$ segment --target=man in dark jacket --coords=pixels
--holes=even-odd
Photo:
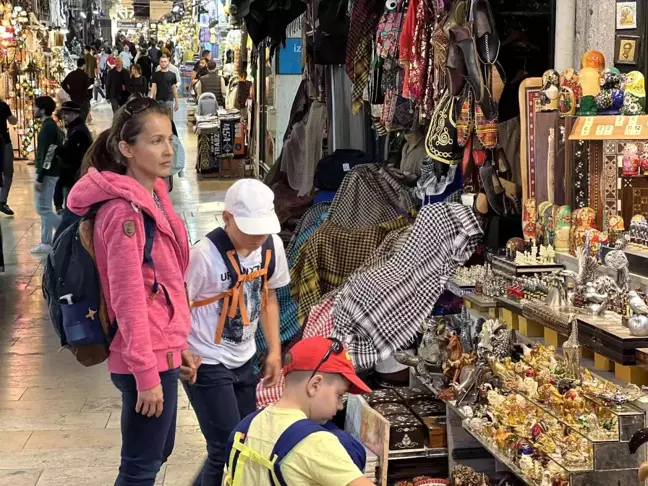
[[[128,71],[123,68],[123,60],[118,55],[115,59],[115,68],[108,72],[106,83],[106,97],[110,100],[113,112],[113,115],[127,100],[129,95],[130,75]]]
[[[90,110],[90,97],[88,88],[92,86],[93,82],[87,74],[85,70],[86,60],[80,57],[77,61],[77,69],[69,73],[65,78],[61,84],[62,88],[67,92],[73,102],[77,103],[81,108],[81,115],[85,120]]]
[[[148,55],[151,60],[152,64],[152,71],[153,73],[159,64],[159,62],[162,52],[157,46],[154,41],[150,41],[150,47],[148,51]],[[149,80],[150,82],[150,77]]]
[[[64,102],[61,108],[61,113],[67,129],[67,133],[65,141],[62,145],[57,147],[56,152],[60,162],[60,174],[54,195],[54,202],[57,214],[62,214],[63,208],[64,200],[77,179],[84,155],[92,144],[92,137],[86,124],[81,115],[81,109],[79,105],[73,102]]]
[[[148,54],[146,49],[142,47],[140,50],[140,55],[136,63],[141,67],[141,73],[146,79],[149,84],[152,78],[153,68],[153,63],[151,59]]]

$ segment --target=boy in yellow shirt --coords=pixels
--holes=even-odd
[[[365,393],[371,390],[357,377],[349,353],[339,341],[317,337],[301,340],[294,345],[286,357],[284,370],[286,385],[282,398],[275,404],[246,417],[233,432],[226,450],[227,473],[225,484],[233,486],[371,486],[374,484],[363,475],[365,455],[364,447],[343,431],[320,425],[332,419],[344,407],[343,398],[346,393]]]

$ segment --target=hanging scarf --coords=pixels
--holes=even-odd
[[[423,98],[428,72],[427,68],[428,62],[430,44],[429,43],[429,32],[428,28],[429,16],[429,9],[427,0],[420,0],[417,4],[414,32],[410,55],[410,65],[408,85],[409,89],[409,98],[417,102]]]

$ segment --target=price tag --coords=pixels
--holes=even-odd
[[[610,125],[606,125],[605,128],[604,135],[608,136],[612,135],[614,128],[614,126]]]
[[[628,121],[628,125],[637,125],[638,123],[638,116],[634,115],[636,116],[630,116]]]
[[[641,133],[643,126],[639,125],[630,124],[626,126],[625,131],[625,135],[630,136],[639,136]]]
[[[597,136],[602,136],[605,134],[605,130],[607,127],[602,125],[598,125],[596,128],[595,133]]]
[[[625,116],[621,115],[615,117],[615,126],[619,127],[624,125],[625,121]]]
[[[588,136],[590,133],[591,127],[586,125],[584,125],[581,131],[581,136]]]
[[[584,124],[584,126],[591,127],[593,125],[593,121],[594,121],[592,117],[586,117]]]

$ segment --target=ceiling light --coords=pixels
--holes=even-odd
[[[81,18],[85,19],[86,18],[86,14],[84,12],[80,12],[80,14]]]

